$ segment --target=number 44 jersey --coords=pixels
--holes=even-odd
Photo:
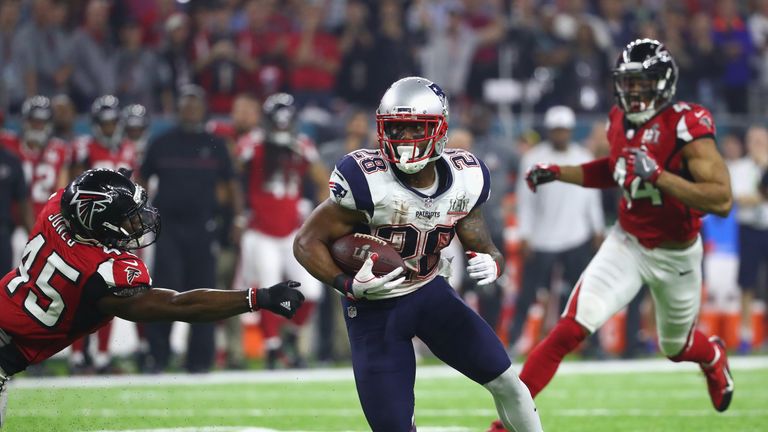
[[[40,362],[66,347],[82,336],[93,332],[114,317],[100,314],[95,303],[105,295],[130,296],[148,289],[152,281],[144,263],[135,255],[101,246],[76,242],[66,229],[60,210],[61,190],[52,196],[38,217],[23,253],[20,265],[0,280],[0,328],[22,355],[23,359],[14,358],[9,371],[9,358],[0,352],[0,365],[10,374],[24,369],[26,365]],[[85,218],[101,209],[98,201],[84,199],[78,213]],[[8,342],[4,336],[3,345]]]
[[[466,151],[447,148],[435,165],[438,179],[437,189],[431,193],[408,186],[402,179],[403,175],[383,159],[379,150],[360,150],[349,153],[337,163],[329,182],[331,199],[345,208],[361,211],[366,216],[371,234],[387,241],[400,253],[407,266],[407,281],[399,287],[381,298],[396,297],[412,292],[436,277],[440,271],[440,251],[449,245],[455,234],[455,224],[488,199],[490,191],[489,169],[478,158]]]
[[[682,156],[682,149],[693,140],[704,138],[715,138],[715,126],[709,111],[699,105],[679,102],[668,106],[640,127],[636,128],[625,120],[622,111],[615,107],[610,111],[607,135],[610,146],[610,168],[617,183],[621,186],[626,175],[626,161],[623,155],[624,148],[645,148],[663,169],[692,181],[692,176]],[[619,210],[619,223],[623,229],[636,237],[644,247],[653,248],[665,241],[686,242],[695,238],[700,231],[702,213],[687,206],[672,196],[667,195],[650,183],[642,182],[633,199],[625,189]]]

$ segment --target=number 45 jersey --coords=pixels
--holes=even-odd
[[[624,148],[637,148],[644,147],[663,169],[689,180],[694,181],[682,155],[683,147],[697,139],[715,137],[715,125],[708,110],[697,104],[679,102],[668,106],[640,127],[636,128],[625,120],[622,111],[615,107],[610,111],[607,135],[610,146],[610,168],[616,181],[621,186],[626,175],[626,161],[623,155]],[[619,210],[619,223],[623,229],[638,238],[641,244],[648,248],[653,248],[665,241],[686,242],[695,238],[700,230],[703,213],[687,206],[672,196],[665,194],[650,183],[642,182],[634,198],[630,198],[628,191],[624,191]]]
[[[406,263],[407,279],[404,284],[380,298],[396,297],[414,291],[436,277],[440,271],[440,251],[449,245],[455,234],[455,224],[488,199],[490,191],[490,181],[488,169],[478,158],[466,151],[447,148],[436,162],[438,181],[437,190],[430,194],[408,186],[402,179],[403,175],[383,159],[379,150],[360,150],[349,153],[337,163],[329,182],[331,197],[337,203],[346,208],[360,211],[366,215],[371,234],[387,241],[397,250]]]
[[[29,364],[37,363],[51,356],[84,335],[91,333],[113,318],[98,312],[96,302],[105,295],[130,296],[149,289],[152,282],[145,264],[133,254],[95,245],[76,242],[67,231],[59,209],[63,190],[59,190],[50,199],[38,217],[23,252],[20,266],[0,279],[0,343],[0,365],[9,375],[22,370]],[[85,196],[77,213],[85,217],[100,210],[99,201]],[[21,355],[9,356],[6,348],[8,341],[6,336],[10,336],[10,342]]]

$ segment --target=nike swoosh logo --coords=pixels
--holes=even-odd
[[[700,111],[698,112],[694,113],[695,117],[700,118],[704,115],[704,111]]]
[[[138,266],[138,261],[135,260],[131,261],[125,260],[122,262],[124,262],[129,265]]]
[[[684,276],[691,273],[693,271],[691,268],[690,270],[679,272],[680,277],[681,276]]]

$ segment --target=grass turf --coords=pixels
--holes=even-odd
[[[102,388],[69,388],[59,383],[53,388],[11,388],[5,431],[53,431],[150,430],[154,428],[194,428],[199,431],[216,430],[237,431],[224,426],[241,426],[243,431],[265,428],[283,431],[368,431],[352,380],[318,381],[291,380],[283,382],[189,385],[160,384],[149,386],[134,385]],[[768,424],[768,364],[765,369],[733,371],[736,383],[735,398],[727,414],[718,414],[711,408],[703,376],[692,371],[652,373],[590,373],[558,376],[536,401],[546,431],[633,432],[644,431],[765,431]],[[484,431],[496,415],[490,395],[481,387],[462,377],[419,378],[416,387],[416,419],[420,431]]]

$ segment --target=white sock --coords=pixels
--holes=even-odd
[[[492,394],[500,418],[505,427],[511,432],[543,432],[541,422],[535,405],[528,389],[511,367],[493,380],[483,385]]]

